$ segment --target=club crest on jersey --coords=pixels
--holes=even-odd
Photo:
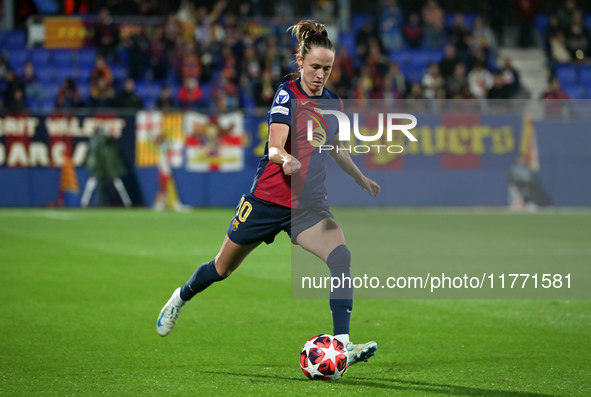
[[[279,91],[276,98],[276,103],[280,104],[284,104],[289,101],[289,94],[283,89]]]
[[[328,129],[325,121],[320,114],[313,115],[310,113],[303,113],[308,116],[313,120],[308,120],[308,136],[310,136],[310,131],[312,131],[312,137],[308,139],[310,143],[313,147],[319,147],[325,144],[327,139],[327,131]],[[321,110],[316,108],[314,109],[319,111]],[[314,121],[316,125],[314,128]]]
[[[240,223],[237,219],[234,219],[232,223],[232,229],[233,231],[237,231],[238,228]]]

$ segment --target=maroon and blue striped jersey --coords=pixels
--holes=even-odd
[[[290,128],[289,135],[285,145],[285,150],[299,160],[303,166],[298,172],[290,176],[284,174],[281,165],[274,164],[269,160],[268,149],[268,140],[265,146],[265,152],[259,163],[252,188],[250,193],[263,200],[287,207],[294,208],[305,208],[324,203],[326,196],[325,180],[329,150],[319,150],[319,144],[331,145],[338,129],[337,117],[331,116],[324,118],[320,115],[320,110],[336,110],[343,111],[342,102],[338,96],[325,88],[321,96],[308,96],[302,88],[299,79],[281,84],[277,91],[268,115],[268,124],[277,123],[287,124]],[[308,120],[313,122],[314,142],[308,141]]]

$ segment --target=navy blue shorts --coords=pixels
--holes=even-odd
[[[292,209],[260,199],[251,194],[245,194],[238,205],[234,216],[227,230],[228,237],[236,244],[244,245],[263,242],[270,245],[274,240],[276,235],[283,231],[289,235],[293,244],[297,244],[296,240],[298,235],[305,230],[313,226],[322,220],[328,218],[334,218],[326,202],[309,209]]]

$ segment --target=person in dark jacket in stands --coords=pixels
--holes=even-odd
[[[135,90],[135,83],[133,79],[127,78],[124,83],[124,88],[118,95],[115,99],[114,102],[115,107],[128,109],[139,110],[144,109],[144,103]]]

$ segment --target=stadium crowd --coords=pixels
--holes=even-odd
[[[177,11],[167,16],[163,24],[133,25],[123,33],[115,24],[108,8],[101,9],[94,23],[92,45],[97,51],[95,66],[88,75],[82,73],[65,78],[56,93],[47,90],[37,77],[35,63],[28,60],[21,69],[11,66],[10,54],[4,53],[0,60],[0,87],[2,91],[2,108],[10,112],[21,112],[51,98],[51,106],[60,109],[87,107],[104,108],[208,109],[217,111],[268,106],[280,81],[296,76],[293,58],[293,41],[286,29],[293,22],[286,17],[294,11],[286,4],[275,6],[275,18],[262,20],[254,17],[252,2],[244,1],[237,12],[229,12],[226,1],[220,0],[211,7],[194,6],[192,2],[181,2]],[[497,59],[499,34],[493,31],[483,16],[448,14],[436,0],[427,0],[420,12],[405,12],[396,0],[381,0],[373,15],[353,16],[352,32],[341,32],[341,42],[329,86],[344,98],[435,100],[444,98],[481,100],[520,97],[527,95],[520,83],[520,76],[509,58]],[[552,63],[562,63],[588,56],[589,38],[581,12],[573,0],[566,0],[564,7],[551,17],[545,39],[546,50]],[[315,2],[312,17],[330,23],[335,20],[335,0],[324,0]],[[151,15],[150,2],[130,2],[144,6],[135,12]],[[547,95],[566,95],[558,88],[560,81],[554,81]],[[526,47],[529,42],[528,34],[524,34],[523,42]]]

